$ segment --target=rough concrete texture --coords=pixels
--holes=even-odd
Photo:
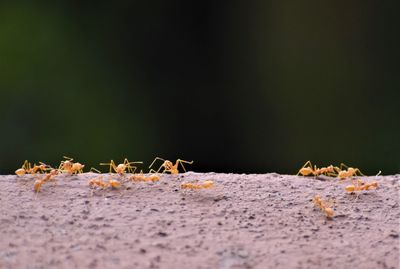
[[[399,268],[399,254],[400,214],[399,205],[400,175],[392,176],[364,177],[365,182],[377,180],[380,188],[362,193],[357,197],[344,191],[345,186],[351,184],[351,180],[344,180],[272,174],[251,175],[239,174],[196,173],[190,172],[178,175],[162,175],[160,181],[153,183],[127,183],[119,190],[97,190],[92,193],[88,186],[88,180],[95,175],[88,173],[75,176],[59,175],[55,182],[43,185],[41,193],[36,194],[33,190],[34,177],[30,176],[0,176],[0,268],[252,268]],[[334,219],[327,219],[321,210],[312,204],[312,197],[318,193],[325,200],[333,198],[335,214]],[[180,189],[181,182],[193,182],[213,179],[215,187],[211,189],[186,191]]]

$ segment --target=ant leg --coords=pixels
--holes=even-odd
[[[348,171],[349,166],[345,165],[347,164],[342,163],[340,164],[340,168],[342,171],[344,167],[346,171],[347,169]]]
[[[359,176],[365,176],[357,167],[355,170],[356,175],[357,173],[358,171]]]
[[[340,168],[335,166],[334,169],[335,170],[337,174],[340,174],[338,173],[342,171]]]
[[[44,171],[48,171],[53,169],[51,166],[46,164],[42,162],[39,162],[40,165],[44,165],[45,166]]]
[[[64,164],[64,161],[61,161],[59,166],[57,170],[62,173],[62,169]]]
[[[21,168],[25,170],[27,169],[27,166],[28,160],[25,160]]]
[[[191,162],[179,159],[176,161],[176,165],[180,164],[184,171],[185,173],[186,171],[186,170],[183,164],[183,163],[192,164],[193,164],[193,161],[191,161]]]
[[[109,166],[110,170],[109,174],[110,172],[111,174],[111,163],[99,163],[100,166],[105,166],[105,165]]]
[[[194,161],[187,161],[179,159],[177,161],[181,162],[182,163],[193,164]]]
[[[127,166],[128,172],[133,173],[131,174],[135,173],[135,172],[137,168],[136,166],[131,166],[131,164],[143,164],[143,162],[141,161],[134,161],[136,162],[131,162],[127,163]]]
[[[314,169],[314,168],[311,161],[310,160],[308,161],[304,164],[302,168],[309,167],[312,169]]]
[[[27,164],[27,168],[30,170],[32,170],[32,165],[29,161]]]
[[[93,197],[94,189],[95,188],[91,188],[91,193],[90,197]]]
[[[110,166],[110,175],[112,172],[112,170],[113,168],[116,173],[117,171],[117,167],[114,161],[112,160],[111,159]]]
[[[123,163],[125,166],[128,173],[133,173],[131,172],[132,170],[132,166],[130,165],[131,163],[126,157],[123,162]]]
[[[356,194],[356,196],[354,200],[355,203],[358,199],[361,193],[361,191],[358,191]]]
[[[165,160],[159,157],[155,157],[155,158],[151,164],[148,168],[151,168],[156,161],[159,160],[163,161],[164,163]]]
[[[136,166],[132,166],[131,169],[130,169],[132,174],[134,174],[136,172],[137,168]]]
[[[126,164],[126,168],[127,172],[125,173],[132,173],[133,167],[135,166],[131,166],[128,162],[128,164]]]
[[[158,174],[160,171],[164,166],[165,165],[161,165],[158,169],[157,171],[153,169],[150,169],[150,173],[153,173],[151,172]],[[162,173],[165,173],[166,172],[165,167]]]
[[[326,174],[326,175],[330,177],[336,177],[337,175],[337,174],[329,172]]]
[[[95,168],[91,167],[90,170],[90,172],[101,173],[101,171],[100,171]]]
[[[186,172],[187,172],[182,162],[180,162],[178,163],[182,165],[181,166],[186,174]]]
[[[29,162],[27,161],[29,160],[25,160],[22,166],[22,170],[23,169],[27,171],[31,169],[31,166]]]

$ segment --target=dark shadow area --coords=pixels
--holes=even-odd
[[[279,172],[293,174],[305,161],[310,160],[321,166],[343,162],[359,168],[368,174],[376,174],[380,169],[385,174],[399,173],[400,167],[399,86],[398,49],[395,45],[399,41],[396,7],[389,2],[331,3],[312,1],[308,4],[261,1],[243,2],[202,1],[198,3],[183,1],[100,1],[89,3],[69,1],[30,3],[3,1],[0,5],[0,174],[12,173],[27,159],[33,162],[43,161],[56,166],[64,155],[70,156],[90,167],[111,159],[119,161],[125,157],[150,163],[155,156],[171,159],[181,158],[196,161],[190,170],[205,171],[251,173]]]

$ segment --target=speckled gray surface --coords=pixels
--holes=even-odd
[[[34,179],[30,177],[0,176],[0,268],[219,268],[223,269],[238,268],[399,268],[399,255],[400,213],[399,204],[400,176],[364,177],[365,181],[377,180],[380,188],[360,195],[357,199],[352,195],[346,194],[344,188],[350,181],[327,180],[275,174],[249,175],[241,174],[189,173],[177,176],[163,175],[159,182],[151,183],[128,184],[130,188],[119,190],[97,191],[92,195],[86,183],[94,174],[84,174],[77,176],[58,175],[55,183],[44,185],[42,191],[37,195],[32,191]],[[335,218],[328,221],[321,211],[314,207],[311,200],[316,193],[325,199],[334,198]],[[179,189],[180,183],[207,179],[214,180],[217,186],[213,189],[183,192]]]

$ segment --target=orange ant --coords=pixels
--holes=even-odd
[[[38,192],[41,190],[42,183],[43,184],[50,181],[54,180],[54,177],[59,174],[58,170],[54,169],[53,169],[41,179],[36,180],[34,183],[34,189],[37,193]]]
[[[100,176],[89,180],[89,182],[88,183],[91,188],[92,186],[91,196],[93,195],[94,189],[94,188],[99,187],[103,189],[104,190],[109,187],[112,189],[116,189],[120,188],[121,184],[118,180],[111,179],[107,182],[108,181],[103,181],[102,176]]]
[[[201,183],[182,183],[181,186],[182,189],[206,189],[214,187],[214,182],[210,180],[207,180]]]
[[[107,182],[102,180],[102,176],[95,178],[90,180],[89,182],[89,186],[94,187],[100,187],[104,189],[108,187],[110,187],[116,189],[120,187],[121,185],[121,183],[117,180],[111,179]]]
[[[159,160],[163,161],[162,165],[161,165],[156,172],[154,169],[150,169],[150,173],[151,172],[159,173],[159,171],[163,168],[164,168],[163,173],[168,172],[171,174],[179,174],[178,165],[180,164],[185,172],[187,171],[182,163],[193,164],[193,161],[191,161],[191,162],[179,159],[177,159],[174,165],[171,161],[163,159],[159,157],[156,157],[153,161],[149,167],[150,168],[151,168],[156,161]]]
[[[142,182],[155,182],[160,180],[160,177],[157,175],[152,175],[146,176],[142,173],[140,174],[133,175],[129,178],[131,181]]]
[[[332,218],[334,214],[334,212],[332,208],[326,205],[326,202],[323,201],[319,195],[315,195],[313,199],[314,204],[320,208],[325,214],[327,218]]]
[[[134,162],[129,162],[127,158],[125,158],[123,163],[116,165],[114,161],[112,160],[111,159],[110,163],[100,163],[100,165],[108,165],[109,167],[109,173],[111,174],[113,171],[121,176],[125,174],[126,171],[128,171],[128,173],[132,173],[132,174],[136,171],[137,167],[135,166],[130,165],[133,164],[139,164],[144,163],[140,161]]]
[[[70,174],[74,174],[83,173],[83,168],[86,166],[78,162],[74,163],[72,158],[64,156],[62,157],[67,160],[63,161],[61,161],[61,162],[58,169],[61,173],[66,172]]]
[[[349,167],[346,165],[342,163],[341,163],[337,178],[338,177],[340,179],[344,179],[355,176],[366,176],[357,168]],[[342,170],[343,166],[346,170]]]
[[[327,167],[317,168],[315,164],[313,168],[311,161],[307,161],[302,167],[297,174],[297,175],[301,174],[303,176],[313,175],[314,176],[322,175],[331,176],[336,176],[337,174],[336,168],[337,170],[338,168],[331,165]]]
[[[29,163],[26,159],[21,168],[17,169],[15,172],[16,175],[21,176],[26,174],[27,173],[31,174],[35,174],[38,172],[44,172],[50,169],[47,165],[41,162],[40,161],[40,165],[33,164],[33,168],[30,162]]]
[[[362,191],[371,189],[375,189],[378,187],[378,183],[379,182],[375,181],[368,183],[364,183],[362,180],[358,179],[355,184],[346,186],[345,190],[347,191],[345,192],[352,193],[358,191]]]

